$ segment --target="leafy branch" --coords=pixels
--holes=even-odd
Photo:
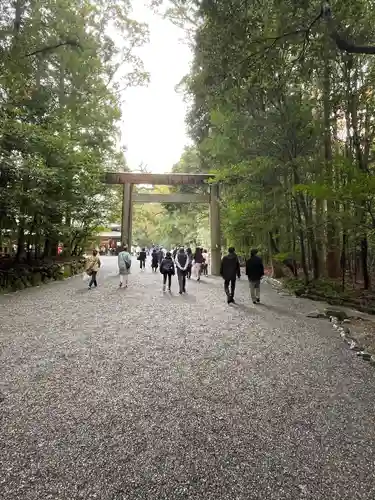
[[[65,41],[61,41],[53,45],[49,45],[33,51],[26,54],[27,55],[24,56],[29,57],[44,53],[48,53],[53,51],[60,47],[65,46],[70,46],[74,48],[77,48],[82,50],[82,46],[81,45],[78,41],[74,40],[67,40]]]

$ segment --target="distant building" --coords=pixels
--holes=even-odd
[[[121,224],[110,224],[109,227],[110,231],[106,231],[98,233],[99,239],[99,249],[105,248],[106,250],[111,249],[115,249],[121,245]]]

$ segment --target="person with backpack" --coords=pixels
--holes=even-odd
[[[118,263],[120,278],[120,283],[119,285],[120,289],[123,285],[124,280],[125,282],[125,288],[129,287],[128,286],[128,277],[130,273],[131,263],[131,256],[129,252],[128,253],[128,248],[125,244],[122,251],[118,254]]]
[[[189,261],[188,256],[185,252],[184,248],[180,248],[177,254],[175,261],[176,266],[179,285],[179,294],[186,293],[186,278],[188,270]]]
[[[167,252],[165,257],[162,261],[160,265],[160,272],[163,276],[163,292],[167,291],[166,290],[166,286],[167,282],[168,279],[168,291],[171,292],[171,280],[173,275],[174,277],[175,273],[175,266],[173,261],[171,252]]]
[[[250,258],[246,262],[246,274],[248,278],[249,282],[251,298],[254,304],[255,304],[260,302],[260,281],[264,274],[264,268],[262,260],[258,255],[258,249],[252,249]]]
[[[235,289],[236,283],[236,279],[240,277],[240,264],[236,253],[235,252],[235,248],[231,247],[228,250],[228,255],[224,256],[221,262],[220,274],[224,280],[224,289],[227,296],[227,300],[228,304],[235,303],[234,298]]]

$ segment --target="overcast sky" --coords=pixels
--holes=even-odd
[[[148,23],[150,31],[150,43],[140,49],[139,54],[144,62],[145,68],[150,74],[151,80],[148,87],[128,89],[124,96],[125,102],[123,109],[122,143],[127,146],[127,161],[131,169],[137,169],[140,163],[146,164],[151,172],[167,172],[179,159],[184,147],[189,141],[187,136],[185,123],[186,107],[183,101],[183,97],[175,92],[175,87],[189,70],[189,66],[192,56],[190,49],[181,40],[184,36],[183,32],[168,21],[161,18],[143,6],[141,0],[136,0],[133,4],[133,18]]]

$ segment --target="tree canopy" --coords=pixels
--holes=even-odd
[[[334,11],[320,2],[230,0],[223,2],[212,0],[187,2],[194,8],[197,28],[194,45],[194,59],[191,71],[184,80],[185,90],[192,103],[188,119],[190,134],[195,143],[201,169],[215,172],[224,185],[222,192],[222,215],[225,241],[245,251],[256,245],[273,260],[298,260],[307,280],[325,275],[337,278],[349,268],[353,276],[362,275],[366,289],[370,284],[369,266],[373,263],[374,201],[374,81],[375,59],[372,55],[375,38],[374,17],[370,4],[363,0],[353,3],[341,1],[334,4]],[[175,5],[187,4],[176,0]]]
[[[9,247],[10,243],[17,242],[19,257],[24,248],[34,249],[37,256],[54,256],[59,242],[63,242],[68,252],[75,252],[83,240],[104,217],[110,200],[102,183],[103,172],[112,166],[126,168],[125,156],[119,147],[119,132],[117,126],[120,115],[120,99],[122,91],[128,86],[142,84],[148,79],[141,62],[133,51],[148,39],[147,27],[131,19],[131,3],[115,0],[45,0],[16,0],[0,5],[0,247]]]

